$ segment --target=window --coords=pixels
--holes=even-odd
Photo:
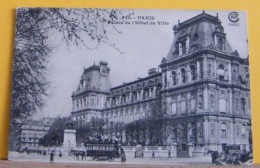
[[[226,108],[227,109],[226,105],[227,107],[226,103],[227,105],[226,100],[227,99],[219,99],[219,111],[223,113],[226,113],[227,112]]]
[[[192,81],[196,80],[196,67],[193,65],[190,66],[191,74],[191,79]]]
[[[241,130],[241,134],[242,138],[246,138],[246,126],[247,125],[243,124]]]
[[[176,102],[175,102],[171,104],[171,107],[172,115],[176,115],[177,113],[177,106]]]
[[[181,42],[182,52],[182,54],[185,54],[187,51],[186,40],[185,40]]]
[[[86,107],[86,98],[84,98],[84,107]]]
[[[181,106],[181,111],[182,115],[184,113],[186,113],[186,99],[183,97],[180,104]]]
[[[217,48],[220,50],[224,50],[224,39],[220,37],[217,39]]]
[[[195,112],[196,110],[196,99],[191,99],[191,112]]]
[[[218,68],[218,76],[219,80],[224,80],[225,78],[225,72],[224,67],[221,63]]]
[[[165,73],[164,78],[164,86],[166,89],[167,85],[167,75]]]
[[[237,135],[238,137],[240,133],[240,127],[238,125],[236,129]]]
[[[174,70],[172,73],[172,79],[173,85],[176,85],[177,83],[177,79],[176,72]]]
[[[187,150],[187,145],[185,144],[181,144],[181,148],[183,151]]]
[[[215,124],[213,123],[211,123],[211,136],[214,137],[215,135]]]
[[[246,112],[245,105],[246,105],[245,100],[243,97],[241,100],[241,114],[244,115],[245,115],[245,110]]]
[[[227,124],[226,123],[222,123],[221,126],[221,136],[223,137],[227,137]]]
[[[182,83],[186,83],[186,71],[183,67],[181,70],[181,77]]]

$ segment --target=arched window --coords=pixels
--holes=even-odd
[[[223,137],[227,137],[227,124],[225,122],[221,124],[221,136]]]
[[[182,83],[186,83],[186,71],[183,67],[181,70],[181,77]]]
[[[223,65],[221,63],[218,68],[218,76],[219,80],[224,80],[225,78],[225,70]]]
[[[177,83],[177,79],[176,72],[174,70],[172,73],[172,79],[173,85],[176,85]]]
[[[245,115],[245,111],[246,111],[245,107],[246,103],[244,98],[242,98],[241,101],[241,114],[244,115]]]
[[[196,67],[193,65],[190,66],[191,75],[191,79],[192,81],[196,80]]]

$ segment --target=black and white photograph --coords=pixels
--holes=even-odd
[[[144,165],[252,165],[253,159],[250,86],[247,17],[247,11],[210,10],[128,9],[95,8],[16,8],[16,17],[12,79],[12,93],[8,160],[57,163]]]

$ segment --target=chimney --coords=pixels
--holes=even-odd
[[[109,63],[105,61],[101,61],[100,60],[99,65],[103,66],[107,66],[108,64]]]

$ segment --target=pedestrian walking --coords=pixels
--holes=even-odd
[[[155,159],[155,153],[156,152],[152,151],[152,158]]]
[[[126,162],[126,157],[125,152],[123,148],[119,148],[121,149],[121,164],[125,164]]]
[[[54,154],[53,150],[50,154],[50,163],[53,163],[54,159]]]
[[[169,149],[168,154],[168,159],[171,158],[172,158],[171,155],[171,151]]]

